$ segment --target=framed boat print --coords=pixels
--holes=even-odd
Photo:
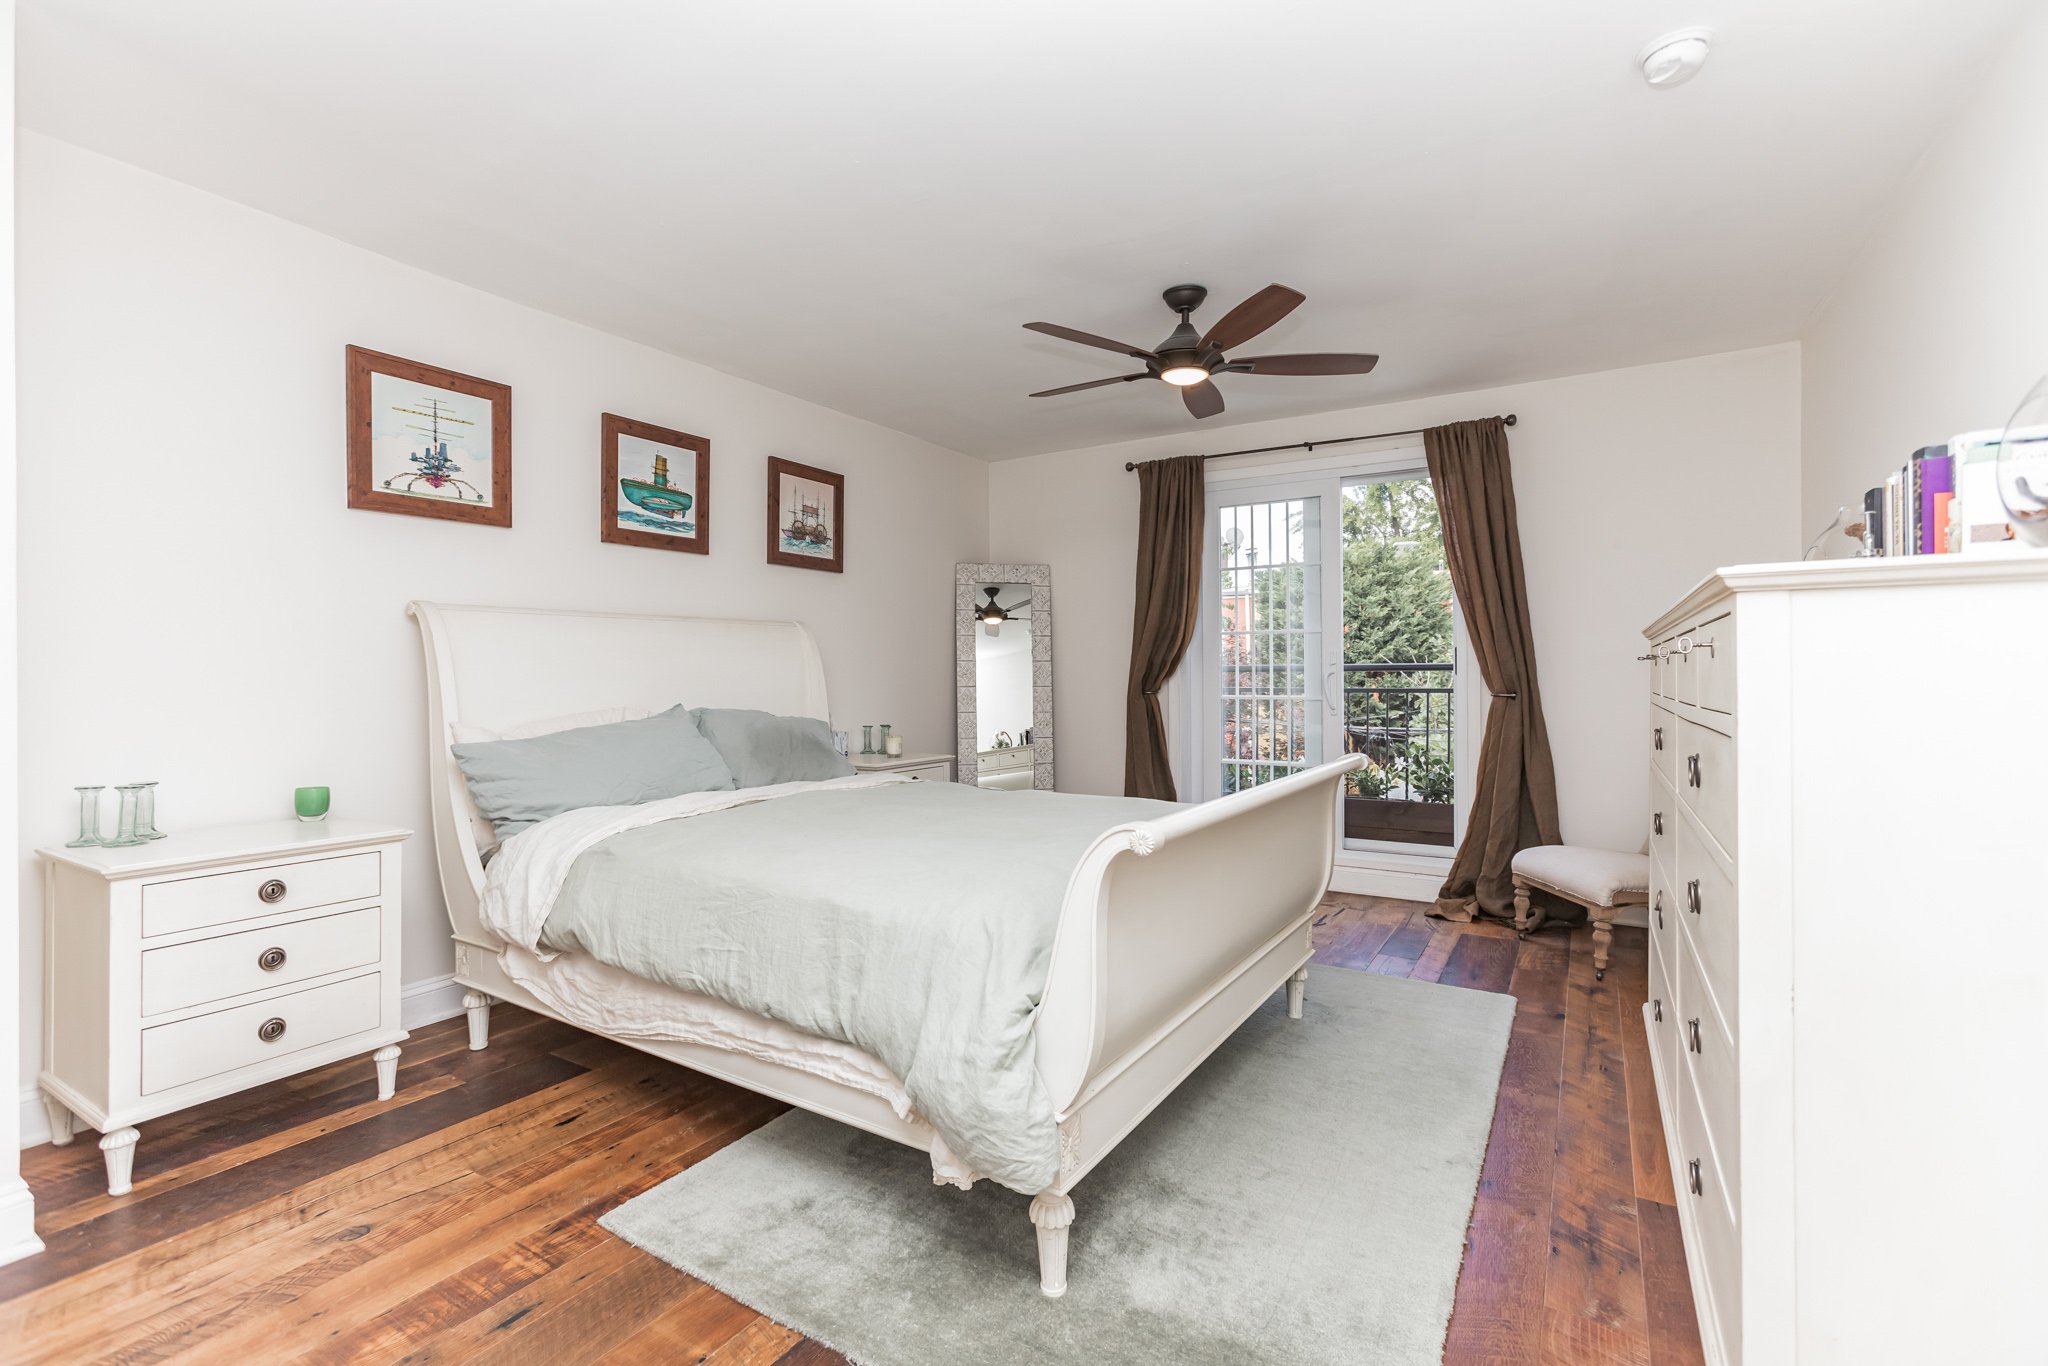
[[[607,413],[602,415],[601,500],[601,539],[605,542],[702,554],[709,554],[709,506],[710,442],[705,438]]]
[[[772,456],[768,462],[767,511],[767,562],[831,572],[844,572],[844,476]]]
[[[350,345],[346,354],[348,507],[508,527],[512,524],[511,392],[510,386]]]

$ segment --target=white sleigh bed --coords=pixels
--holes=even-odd
[[[1299,1017],[1314,911],[1330,880],[1343,775],[1363,762],[1353,757],[1158,819],[1115,826],[1094,842],[1068,884],[1034,1032],[1038,1072],[1056,1107],[1060,1176],[1030,1201],[1045,1295],[1063,1294],[1073,1189],[1096,1164],[1266,999],[1285,984],[1292,1016]],[[478,914],[485,878],[469,792],[448,748],[457,726],[503,728],[610,707],[741,707],[829,719],[823,668],[808,631],[798,623],[414,604],[426,660],[429,765],[437,864],[455,941],[455,977],[465,987],[472,1049],[487,1046],[489,1004],[507,1001],[859,1128],[929,1151],[934,1133],[914,1112],[904,1117],[881,1090],[778,1061],[772,1052],[634,1034],[613,1035],[542,999],[507,970],[506,947]]]

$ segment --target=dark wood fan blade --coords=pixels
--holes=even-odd
[[[1155,354],[1150,351],[1089,333],[1046,322],[1032,322],[1022,325],[1027,329],[1051,336],[1124,354],[1143,359],[1152,359]]]
[[[1108,385],[1128,382],[1147,377],[1144,373],[1138,373],[1083,382],[1032,393],[1029,397],[1040,397],[1060,395]]]
[[[1368,373],[1374,368],[1379,356],[1367,354],[1322,353],[1318,354],[1297,354],[1239,358],[1231,362],[1232,366],[1254,374],[1304,376],[1348,375]]]
[[[1203,339],[1203,347],[1213,346],[1228,351],[1248,341],[1274,325],[1305,300],[1305,295],[1286,286],[1271,284],[1243,301],[1215,324]]]
[[[1189,412],[1198,419],[1211,417],[1223,413],[1225,406],[1222,395],[1213,383],[1206,381],[1180,389]]]

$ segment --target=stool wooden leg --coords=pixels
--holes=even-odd
[[[1612,931],[1615,909],[1611,907],[1589,907],[1588,912],[1593,924],[1592,934],[1596,980],[1603,980],[1608,964],[1609,949],[1612,939]]]

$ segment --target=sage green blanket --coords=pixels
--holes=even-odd
[[[543,947],[583,953],[642,977],[706,995],[873,1053],[902,1081],[917,1110],[975,1173],[1033,1194],[1057,1178],[1058,1148],[1052,1105],[1037,1075],[1032,1029],[1067,883],[1085,850],[1104,830],[1128,821],[1156,818],[1177,809],[1166,802],[1035,792],[991,792],[953,784],[918,782],[842,791],[812,791],[639,827],[605,838],[577,857],[544,923]]]

